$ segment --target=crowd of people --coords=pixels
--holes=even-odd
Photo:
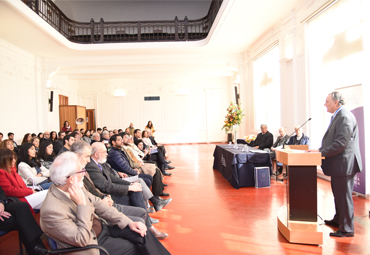
[[[8,132],[8,139],[3,140],[3,133],[0,134],[0,230],[10,231],[15,229],[20,232],[20,236],[29,254],[48,254],[46,249],[40,238],[43,232],[55,240],[59,247],[84,246],[91,244],[100,244],[111,254],[170,254],[158,240],[169,237],[167,233],[161,232],[153,226],[160,221],[149,216],[167,206],[172,200],[164,190],[167,185],[164,181],[165,176],[171,176],[168,171],[175,168],[170,165],[164,144],[157,143],[154,136],[155,130],[150,120],[143,131],[136,129],[132,122],[125,130],[119,129],[109,130],[105,127],[96,130],[72,129],[66,120],[60,132],[48,131],[37,134],[25,133],[20,146],[14,141],[14,133]],[[40,212],[40,228],[31,215]],[[27,218],[31,222],[26,226],[17,226],[25,223],[17,217]],[[13,212],[19,207],[26,211],[19,215]],[[85,254],[98,254],[98,250],[89,250]]]

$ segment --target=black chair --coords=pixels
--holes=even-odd
[[[67,254],[69,253],[82,251],[92,249],[98,249],[103,252],[107,255],[109,255],[108,251],[103,247],[99,245],[88,245],[84,247],[76,247],[64,248],[58,249],[56,241],[52,239],[52,238],[45,234],[46,237],[50,248],[48,252],[50,253],[48,254]]]

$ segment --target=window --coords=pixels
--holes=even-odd
[[[260,124],[267,124],[270,130],[274,129],[278,130],[281,124],[280,103],[280,74],[279,51],[279,47],[275,46],[264,55],[253,62],[253,80],[254,88],[255,122],[255,128],[260,129]]]
[[[311,148],[319,148],[321,145],[321,140],[329,124],[331,114],[327,113],[324,105],[326,96],[335,89],[362,84],[364,71],[363,51],[362,8],[362,0],[342,0],[337,3],[308,23],[308,37],[310,92],[310,116],[312,117],[311,130]],[[362,97],[362,95],[357,96]]]

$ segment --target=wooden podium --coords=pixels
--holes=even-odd
[[[321,228],[318,224],[317,219],[317,165],[321,165],[321,153],[306,153],[301,150],[293,150],[289,149],[276,149],[276,160],[286,165],[288,178],[286,183],[287,193],[287,204],[281,207],[278,212],[278,229],[287,240],[292,243],[313,244],[319,245],[323,243],[323,236]]]

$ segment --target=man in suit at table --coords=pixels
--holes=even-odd
[[[309,150],[315,152],[321,152],[325,158],[322,162],[322,168],[325,175],[331,176],[331,185],[334,198],[336,213],[332,220],[325,220],[325,224],[338,227],[340,228],[335,232],[330,233],[330,236],[339,237],[354,237],[354,215],[352,194],[354,185],[354,178],[357,173],[362,171],[362,164],[359,147],[358,126],[354,115],[349,110],[344,107],[345,102],[343,96],[338,92],[332,92],[327,96],[325,105],[328,112],[333,113],[330,124],[323,138],[321,147],[317,150]]]
[[[266,124],[262,124],[261,127],[261,133],[258,134],[256,140],[251,142],[249,145],[255,148],[263,150],[263,149],[267,148],[271,148],[271,147],[273,144],[273,134],[268,131],[267,126]]]

